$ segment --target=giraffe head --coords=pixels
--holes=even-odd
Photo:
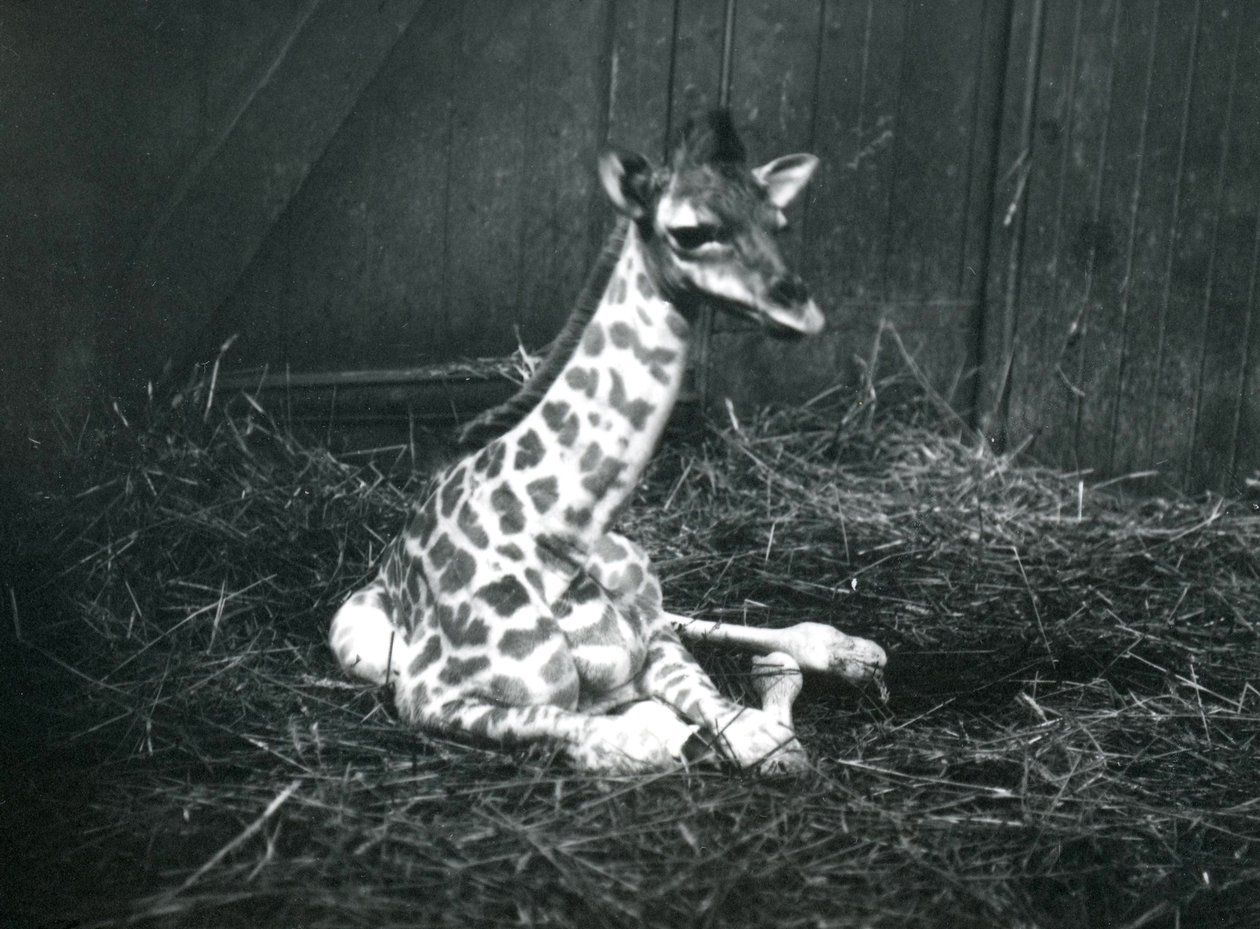
[[[696,298],[708,298],[724,309],[756,320],[777,335],[814,335],[824,328],[824,318],[801,279],[787,268],[776,237],[788,224],[783,212],[809,181],[819,162],[810,154],[785,155],[759,167],[748,167],[745,151],[725,110],[716,110],[687,123],[666,167],[656,168],[642,155],[615,149],[605,153],[600,162],[600,179],[615,208],[634,222],[639,231],[648,270],[662,294],[684,309],[696,305]]]

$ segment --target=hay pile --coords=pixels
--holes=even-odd
[[[48,743],[18,766],[5,826],[27,865],[4,910],[14,925],[433,926],[1134,927],[1260,925],[1260,556],[1260,518],[1252,504],[1215,499],[1131,501],[1068,476],[975,451],[915,384],[900,378],[869,387],[848,405],[831,396],[799,410],[724,422],[660,454],[623,528],[656,555],[671,606],[711,618],[781,625],[812,618],[879,641],[888,651],[892,702],[813,679],[796,705],[799,732],[818,769],[804,779],[771,779],[706,771],[615,781],[578,775],[535,753],[512,757],[407,732],[379,694],[339,678],[323,639],[338,601],[363,578],[423,480],[408,474],[414,448],[340,457],[300,439],[243,395],[204,417],[204,387],[183,396],[180,408],[81,437],[66,465],[69,492],[44,500],[34,516],[60,566],[39,590],[13,594],[14,626],[31,664],[54,669],[39,680]],[[747,657],[696,649],[721,686],[737,696],[747,691]],[[34,601],[58,604],[52,617],[31,618]]]

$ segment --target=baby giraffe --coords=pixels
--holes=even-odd
[[[687,124],[665,168],[655,168],[641,155],[613,150],[602,156],[598,169],[603,188],[622,220],[614,237],[617,259],[597,305],[578,312],[527,390],[516,398],[516,413],[499,434],[434,478],[432,494],[413,505],[403,532],[386,548],[376,579],[350,596],[331,622],[330,643],[343,669],[376,684],[392,683],[401,719],[430,731],[499,744],[545,743],[557,747],[581,769],[615,774],[675,768],[702,739],[739,766],[774,771],[802,769],[807,758],[791,727],[774,716],[724,698],[682,644],[663,605],[659,581],[643,550],[611,530],[658,443],[682,383],[690,335],[703,302],[758,321],[773,334],[814,335],[825,322],[802,281],[786,268],[775,235],[787,224],[783,212],[818,166],[813,155],[789,155],[751,169],[727,113],[718,110]]]

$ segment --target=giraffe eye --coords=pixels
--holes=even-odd
[[[669,230],[670,235],[678,246],[684,251],[695,251],[707,245],[720,242],[722,238],[721,230],[718,226],[709,224],[701,224],[693,226],[675,227]]]

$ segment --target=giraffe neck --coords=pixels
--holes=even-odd
[[[528,415],[504,437],[519,449],[533,447],[530,432],[542,443],[543,455],[515,456],[521,479],[527,484],[554,477],[557,499],[540,521],[540,533],[560,533],[573,545],[586,549],[604,534],[634,489],[654,451],[680,391],[686,363],[689,325],[672,303],[663,297],[647,272],[640,235],[633,224],[625,236],[620,255],[596,310],[560,374]]]

